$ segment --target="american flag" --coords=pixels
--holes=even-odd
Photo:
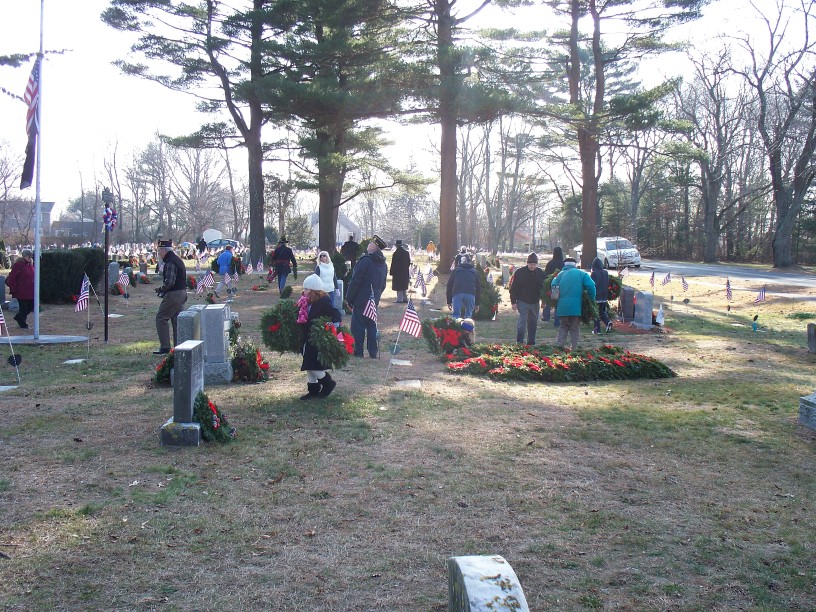
[[[493,284],[494,282],[492,274],[492,273],[493,272],[488,269],[486,276],[486,280],[489,284]]]
[[[87,274],[84,274],[81,287],[80,293],[78,297],[75,309],[75,312],[78,312],[86,310],[88,305],[89,297],[90,282]]]
[[[230,286],[232,283],[232,278],[230,274],[228,273],[224,275],[224,283],[228,286]]]
[[[126,287],[130,285],[130,280],[128,274],[127,274],[123,271],[122,271],[119,276],[117,282],[124,287]]]
[[[239,274],[237,270],[233,273],[232,278],[232,280],[237,283],[239,280]]]
[[[731,287],[730,280],[731,279],[727,278],[725,287],[726,289],[726,297],[728,301],[731,301],[733,296]]]
[[[689,287],[688,283],[684,277],[684,276],[681,275],[681,281],[684,293],[685,292],[687,292],[689,288]]]
[[[412,300],[409,299],[407,307],[399,326],[399,329],[417,338],[421,336],[421,323],[413,304]]]
[[[418,267],[414,264],[410,264],[412,265],[409,268],[409,277],[412,281],[413,280],[418,271]]]
[[[252,274],[254,271],[252,263],[250,261],[247,266],[246,273],[248,274]]]
[[[214,280],[211,272],[208,272],[204,278],[198,285],[196,293],[198,294],[202,294],[206,288],[214,286]]]
[[[376,323],[377,321],[377,310],[375,296],[372,288],[369,299],[367,303],[363,312],[363,316],[370,319]]]
[[[755,303],[760,303],[765,301],[766,297],[766,286],[763,286],[759,291],[759,292],[754,302]]]
[[[256,268],[259,273],[262,273],[263,271],[263,262],[260,258],[257,263],[257,264]]]
[[[629,275],[630,272],[628,267],[623,267],[619,272],[619,278],[624,278]]]
[[[414,284],[414,288],[421,288],[422,297],[425,297],[427,292],[425,278],[421,272],[417,274],[417,278]]]
[[[0,308],[0,326],[5,326],[5,320],[2,308]]]
[[[651,287],[654,287],[655,281],[655,274],[653,271],[650,277],[649,283]]]
[[[39,103],[40,69],[40,58],[38,58],[33,67],[27,83],[24,95],[24,100],[27,105],[26,124],[26,132],[28,136],[25,159],[21,178],[20,189],[24,189],[30,187],[33,181],[36,152],[36,142],[39,129],[39,113],[38,109]]]
[[[433,269],[429,266],[429,267],[427,271],[425,281],[426,283],[430,283],[433,281],[434,275]]]
[[[667,284],[671,283],[671,273],[669,272],[664,278],[661,282],[661,285],[665,286]]]

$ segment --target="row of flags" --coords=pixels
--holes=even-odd
[[[733,298],[733,293],[729,277],[726,278],[725,289],[726,299],[731,302]],[[766,286],[763,285],[753,303],[757,304],[766,301]],[[661,286],[664,286],[672,282],[671,272],[668,272],[661,282]],[[689,287],[688,283],[685,278],[681,274],[681,282],[684,293],[688,291]],[[625,278],[629,273],[628,268],[623,268],[619,274],[619,278]],[[655,274],[653,271],[649,280],[650,287],[654,288],[655,284]]]

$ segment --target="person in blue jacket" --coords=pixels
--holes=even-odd
[[[363,357],[364,343],[367,342],[368,355],[373,358],[378,357],[377,327],[377,321],[365,315],[366,307],[373,291],[376,306],[380,304],[380,298],[386,286],[388,268],[382,251],[386,246],[385,242],[375,234],[367,245],[367,252],[356,263],[346,296],[346,300],[352,309],[351,323],[350,327],[355,343],[355,357]]]
[[[603,321],[607,334],[612,330],[612,323],[608,314],[609,276],[608,271],[604,269],[601,259],[597,257],[592,261],[591,272],[591,277],[595,284],[596,288],[595,300],[598,306],[599,318],[595,319],[593,334],[601,334],[600,322]]]
[[[226,277],[230,275],[232,271],[233,253],[233,249],[232,245],[227,245],[222,253],[218,257],[216,261],[221,277],[214,291],[216,297],[220,297],[219,292],[224,286],[226,281]],[[228,292],[232,292],[231,288],[228,288]]]
[[[556,313],[560,319],[560,325],[556,345],[566,346],[565,341],[569,332],[571,343],[571,349],[576,350],[580,332],[580,319],[582,304],[583,292],[585,288],[590,300],[594,300],[596,293],[595,284],[590,275],[576,267],[576,262],[574,258],[569,257],[564,260],[563,269],[552,282],[552,288],[558,287],[560,294],[557,302]]]
[[[448,307],[452,309],[454,317],[470,319],[478,308],[480,296],[480,282],[473,263],[468,259],[464,259],[457,266],[448,279],[446,294]],[[464,308],[464,315],[461,313]]]

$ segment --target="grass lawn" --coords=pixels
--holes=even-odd
[[[159,447],[159,428],[172,413],[172,388],[153,386],[156,298],[151,285],[131,288],[131,299],[111,298],[110,340],[103,343],[100,307],[91,302],[91,345],[19,345],[21,386],[0,394],[0,461],[0,607],[11,610],[247,610],[446,610],[448,556],[500,553],[513,565],[532,609],[812,610],[816,604],[814,433],[797,424],[799,396],[813,393],[815,356],[807,353],[806,324],[816,319],[816,302],[773,298],[755,307],[755,293],[736,292],[729,313],[723,291],[690,277],[687,294],[678,283],[655,289],[666,310],[666,333],[638,333],[619,322],[611,334],[596,337],[582,330],[581,347],[611,343],[661,359],[679,374],[676,379],[562,384],[505,383],[448,373],[420,339],[401,337],[399,357],[414,365],[392,367],[386,380],[387,358],[356,360],[335,374],[338,388],[328,400],[297,401],[306,388],[298,356],[265,353],[273,370],[269,383],[208,387],[207,392],[239,430],[234,443],[190,448]],[[232,309],[240,313],[243,333],[260,345],[259,317],[277,298],[277,291],[254,292],[244,278]],[[43,306],[40,333],[85,335],[86,315],[66,306]],[[515,336],[515,319],[504,289],[498,321],[477,324],[477,341],[511,342]],[[380,308],[383,345],[394,340],[402,313],[389,286]],[[431,286],[430,304],[418,308],[421,319],[440,316],[445,287],[438,278]],[[648,290],[647,271],[628,277],[627,284]],[[537,340],[553,343],[555,328],[542,322]],[[13,367],[5,365],[0,384],[17,384]],[[813,294],[798,288],[768,286],[768,292]],[[398,386],[404,379],[420,379],[421,390]],[[65,360],[86,357],[85,363],[66,365]],[[755,314],[761,329],[750,329]]]

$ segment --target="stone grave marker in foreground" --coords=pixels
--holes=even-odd
[[[634,311],[635,307],[634,303],[635,299],[635,292],[634,288],[627,286],[623,286],[620,295],[619,300],[622,322],[631,322],[634,318]]]
[[[512,567],[502,556],[497,555],[451,557],[447,561],[449,595],[448,612],[498,612],[503,610],[517,612],[530,612],[520,583]]]
[[[650,292],[638,292],[635,294],[634,317],[634,326],[640,329],[651,329],[653,326],[652,322],[653,294]]]
[[[804,426],[808,427],[812,430],[816,430],[816,391],[814,393],[808,396],[804,396],[800,397],[799,412],[799,423]]]
[[[162,446],[199,446],[201,441],[200,423],[193,422],[194,404],[196,397],[204,388],[204,365],[203,342],[199,340],[189,340],[176,346],[174,352],[173,385],[173,416],[161,428],[160,441]]]
[[[816,324],[812,323],[808,323],[807,330],[808,352],[812,354],[816,352]]]
[[[191,306],[186,310],[179,313],[177,320],[177,329],[178,343],[181,344],[188,340],[201,340],[201,312],[206,308],[206,304],[196,304]]]
[[[231,382],[233,377],[233,371],[229,356],[229,333],[232,323],[230,308],[227,304],[210,304],[201,313],[201,338],[204,345],[204,383],[209,384],[227,384]]]

